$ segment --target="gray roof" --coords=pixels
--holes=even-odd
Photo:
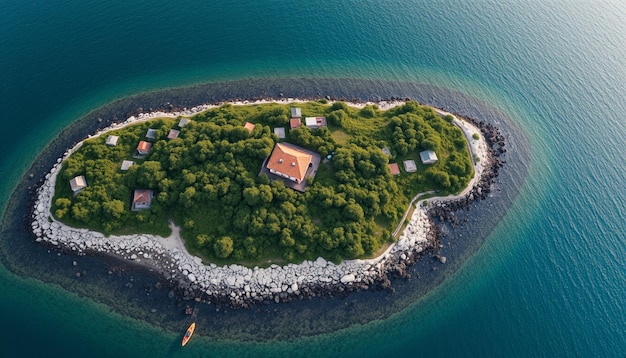
[[[151,129],[148,129],[146,134],[146,138],[153,139],[155,139],[157,134],[157,133],[156,129],[155,129],[149,128]]]
[[[437,156],[435,152],[431,150],[426,150],[421,152],[420,151],[420,156],[422,163],[426,164],[430,164],[435,162],[438,160]]]

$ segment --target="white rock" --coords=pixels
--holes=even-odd
[[[353,274],[347,274],[342,277],[340,281],[345,284],[347,283],[351,283],[355,281],[355,275]]]
[[[326,267],[328,263],[327,262],[324,258],[320,257],[315,261],[315,266],[320,267]]]

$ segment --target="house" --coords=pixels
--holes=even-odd
[[[384,154],[388,156],[392,155],[391,154],[391,152],[389,148],[387,147],[385,147],[381,149],[383,153]]]
[[[301,118],[291,118],[290,121],[290,129],[294,129],[300,127],[301,125]]]
[[[244,127],[246,129],[250,131],[251,132],[252,132],[255,126],[255,124],[249,122],[245,122]]]
[[[137,147],[137,150],[138,154],[143,155],[147,155],[149,152],[152,146],[152,143],[144,141],[140,141]]]
[[[297,183],[301,183],[305,179],[305,175],[309,167],[312,163],[313,156],[296,146],[285,143],[277,143],[267,162],[266,166],[270,173],[286,178]]]
[[[293,107],[290,108],[291,114],[291,118],[301,118],[302,116],[301,112],[301,108]]]
[[[417,171],[417,167],[415,161],[413,160],[406,160],[404,161],[403,162],[404,168],[407,173],[411,173]]]
[[[153,191],[151,190],[139,189],[134,191],[132,205],[132,211],[137,211],[141,210],[150,209],[151,203],[153,196]]]
[[[180,131],[179,130],[171,129],[170,130],[167,137],[170,140],[178,138]]]
[[[156,139],[157,134],[157,130],[155,129],[149,128],[151,129],[148,129],[146,134],[146,138],[151,139]]]
[[[75,194],[87,187],[87,185],[85,177],[81,175],[82,176],[77,176],[71,179],[70,182],[70,186],[73,193]]]
[[[119,136],[110,135],[107,137],[106,144],[106,145],[111,146],[116,146],[119,140]]]
[[[181,118],[178,124],[178,127],[182,128],[190,122],[190,119],[186,118],[182,118],[182,120]]]
[[[123,171],[127,171],[134,163],[133,161],[125,160],[124,159],[121,166],[121,170]]]
[[[399,175],[400,173],[399,167],[397,163],[390,163],[388,164],[392,175]]]
[[[436,154],[434,151],[430,150],[427,150],[420,152],[420,157],[423,164],[431,164],[436,163],[438,159]]]
[[[305,125],[310,128],[315,129],[322,127],[326,127],[326,117],[306,117],[305,120]]]
[[[274,134],[280,139],[284,139],[286,136],[285,132],[285,128],[283,127],[277,127],[275,128],[274,129]]]

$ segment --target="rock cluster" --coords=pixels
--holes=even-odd
[[[321,259],[283,266],[273,265],[267,268],[248,268],[240,265],[218,266],[214,264],[204,265],[200,258],[189,255],[186,251],[175,248],[166,248],[162,243],[164,239],[147,235],[106,236],[97,232],[69,227],[55,220],[50,213],[50,209],[57,175],[63,160],[80,147],[79,143],[58,160],[37,192],[37,198],[33,210],[32,230],[38,242],[45,242],[81,255],[88,253],[104,253],[121,257],[130,261],[147,264],[159,270],[178,287],[181,295],[184,299],[206,300],[214,303],[225,304],[235,307],[246,307],[259,303],[282,302],[311,297],[346,293],[358,290],[375,288],[392,289],[388,276],[410,277],[406,269],[426,252],[437,245],[437,229],[430,217],[434,215],[432,207],[428,208],[418,202],[407,227],[396,243],[392,245],[379,257],[367,260],[348,260],[338,264]],[[175,117],[192,115],[212,107],[207,105],[175,113],[158,112],[129,117],[123,124],[115,124],[95,136],[131,123],[161,116]],[[478,186],[473,183],[469,191],[456,198],[442,198],[435,207],[442,208],[441,203],[451,200],[465,200],[479,191],[484,192],[489,187]],[[476,168],[476,173],[482,175],[478,183],[484,183],[484,175],[493,171],[483,170],[489,161],[483,156]],[[486,145],[481,139],[470,145]],[[463,130],[469,139],[468,131],[477,130],[473,127]]]
[[[84,254],[89,252],[112,254],[134,262],[143,262],[158,269],[171,280],[177,282],[184,299],[203,298],[209,301],[240,307],[247,307],[255,303],[273,301],[278,302],[343,292],[348,292],[375,287],[389,287],[388,273],[404,274],[408,261],[432,245],[431,223],[423,209],[416,209],[410,223],[397,243],[388,249],[386,253],[376,259],[366,260],[349,260],[337,265],[322,258],[284,266],[272,265],[267,268],[249,268],[238,265],[219,267],[214,264],[204,265],[201,260],[177,249],[167,249],[154,237],[147,235],[106,236],[97,232],[69,227],[53,219],[49,211],[54,189],[55,175],[60,167],[58,163],[46,178],[46,183],[38,190],[38,199],[33,212],[32,230],[38,242],[44,241],[78,254]]]
[[[465,195],[453,199],[435,200],[431,201],[431,205],[428,210],[428,216],[442,222],[447,222],[454,228],[460,223],[454,212],[461,209],[466,208],[475,201],[480,200],[485,200],[491,192],[491,188],[499,174],[499,170],[507,162],[500,157],[506,152],[505,139],[497,127],[482,121],[477,121],[470,118],[465,120],[471,122],[480,130],[489,150],[489,155],[485,155],[481,160],[486,160],[488,165],[482,165],[476,172],[477,182],[469,187]]]

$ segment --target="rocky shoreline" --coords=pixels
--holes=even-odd
[[[338,265],[320,258],[315,261],[306,261],[298,265],[291,264],[283,267],[274,264],[268,268],[248,268],[236,265],[221,267],[214,265],[204,266],[199,259],[191,256],[180,246],[171,248],[171,241],[177,238],[162,238],[145,235],[113,236],[106,238],[102,234],[84,229],[74,229],[52,220],[49,212],[56,175],[64,158],[59,158],[37,192],[37,200],[33,208],[31,228],[38,242],[45,242],[76,254],[99,253],[113,255],[137,263],[157,268],[177,289],[169,293],[190,300],[204,301],[235,307],[249,307],[258,303],[285,302],[312,297],[334,295],[369,289],[393,289],[388,277],[410,277],[406,268],[430,252],[440,263],[445,263],[445,258],[436,254],[440,232],[435,222],[447,222],[456,225],[454,211],[464,208],[472,202],[487,197],[499,169],[505,163],[497,158],[506,151],[504,140],[497,128],[483,122],[471,121],[482,133],[480,141],[472,140],[471,135],[464,131],[470,143],[486,145],[490,150],[483,150],[476,165],[476,178],[462,195],[450,198],[440,198],[428,199],[428,205],[418,202],[408,225],[400,239],[382,255],[375,259],[345,261]],[[124,123],[111,125],[110,130],[137,121],[162,116],[189,116],[212,107],[205,105],[177,112],[157,112],[132,116]],[[71,154],[71,149],[64,157]]]

